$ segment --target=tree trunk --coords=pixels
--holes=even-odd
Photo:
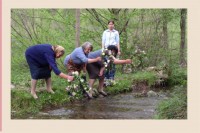
[[[186,38],[185,34],[186,30],[186,18],[187,10],[185,9],[181,9],[181,17],[180,24],[181,32],[181,36],[180,51],[180,64],[181,66],[185,66],[186,65],[185,56],[185,49],[186,41],[185,43]]]
[[[164,49],[167,50],[168,48],[168,29],[167,24],[168,26],[167,14],[167,10],[164,9],[163,12],[163,41]]]
[[[76,47],[78,47],[80,46],[80,9],[76,9],[76,40],[75,38],[76,43],[75,41]]]

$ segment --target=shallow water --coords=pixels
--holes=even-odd
[[[84,99],[86,100],[78,101],[74,102],[66,105],[65,107],[41,112],[35,116],[29,118],[36,119],[152,119],[155,114],[155,110],[156,106],[162,99],[167,98],[164,94],[154,97],[144,97],[138,98],[134,97],[134,93],[127,93],[125,94],[121,94],[113,96],[110,96],[102,98],[98,98],[90,100]]]

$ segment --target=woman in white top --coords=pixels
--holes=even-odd
[[[120,42],[119,33],[118,31],[114,29],[114,21],[112,20],[111,19],[108,23],[108,29],[103,32],[102,41],[102,48],[106,48],[110,45],[115,45],[118,49],[118,55],[119,55],[121,54],[120,49],[120,45],[119,40]]]
[[[119,41],[120,43],[119,33],[118,31],[114,29],[114,22],[115,21],[112,20],[108,21],[108,29],[103,32],[102,39],[102,49],[107,49],[109,45],[110,46],[111,45],[116,46],[118,52],[116,53],[119,55],[121,54],[120,49],[120,45]],[[115,64],[112,69],[113,70],[106,71],[105,74],[105,79],[110,79],[114,80],[115,72]],[[106,83],[106,80],[105,81]]]

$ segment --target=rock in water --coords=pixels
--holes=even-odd
[[[147,92],[147,96],[150,97],[157,97],[159,95],[157,93],[151,90]]]

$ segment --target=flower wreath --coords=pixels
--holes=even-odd
[[[106,49],[102,49],[102,55],[101,53],[102,61],[102,62],[106,70],[108,70],[108,71],[112,69],[114,60],[115,58],[111,51],[111,50]]]
[[[66,89],[70,95],[76,98],[76,99],[80,98],[83,94],[83,93],[86,92],[88,93],[91,89],[86,81],[86,79],[85,75],[80,75],[78,71],[74,71],[76,72],[72,72],[72,76],[74,76],[74,80],[73,81],[69,81],[68,79],[68,84],[69,84],[66,88]]]
[[[113,64],[115,58],[111,51],[111,50],[106,49],[102,49],[102,55],[101,53],[102,61],[102,62],[105,68],[105,70],[109,72],[110,71],[111,71],[114,66],[114,62]],[[106,79],[108,80],[104,81],[105,86],[110,86],[108,85],[113,86],[117,83],[112,79]]]

